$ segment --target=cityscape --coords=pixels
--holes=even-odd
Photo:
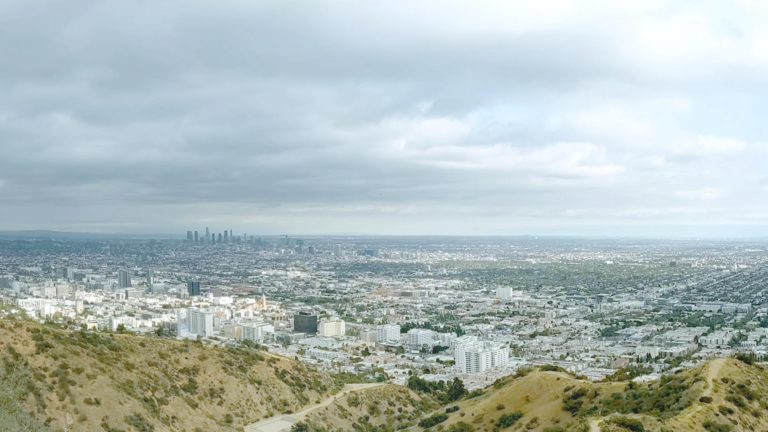
[[[652,379],[681,366],[692,366],[711,358],[747,353],[762,357],[768,352],[768,251],[761,243],[718,241],[708,242],[534,238],[370,237],[256,238],[228,230],[214,234],[207,229],[204,237],[188,233],[185,240],[121,240],[107,241],[7,240],[0,242],[0,283],[6,314],[22,314],[41,322],[51,321],[97,331],[123,331],[184,339],[200,339],[223,346],[248,340],[326,371],[377,374],[402,385],[414,371],[428,381],[450,380],[458,376],[470,390],[481,388],[524,366],[551,364],[598,381],[629,365],[642,366],[642,379]]]
[[[0,0],[0,432],[768,432],[768,61],[768,2],[755,0],[546,0],[542,1],[168,0]]]

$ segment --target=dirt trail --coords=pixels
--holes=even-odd
[[[294,414],[286,414],[273,417],[245,426],[244,432],[280,432],[289,431],[292,425],[305,419],[307,415],[316,410],[330,405],[336,399],[344,396],[349,393],[385,385],[387,383],[368,383],[364,384],[349,384],[345,386],[343,390],[336,394],[328,397],[320,403],[310,406]]]
[[[711,360],[707,368],[707,372],[705,377],[707,385],[701,396],[706,396],[711,397],[716,382],[719,378],[722,367],[726,364],[726,359],[722,358]],[[600,423],[604,420],[610,418],[611,416],[601,418],[597,418],[589,419],[588,423],[590,432],[600,432]],[[696,404],[686,413],[680,413],[686,417],[684,418],[689,418],[705,408],[705,406],[701,404]]]

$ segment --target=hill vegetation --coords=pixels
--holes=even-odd
[[[593,383],[551,367],[522,371],[515,375],[500,380],[482,392],[473,392],[447,410],[439,409],[427,414],[415,429],[454,432],[487,431],[532,431],[553,432],[564,431],[587,432],[659,432],[700,431],[719,432],[768,430],[768,371],[746,358],[713,360],[699,367],[664,376],[659,380],[641,384],[630,381],[616,381],[617,376],[606,382]]]
[[[326,397],[336,388],[333,379],[299,363],[252,347],[210,347],[196,341],[181,341],[122,334],[73,331],[27,321],[0,321],[0,364],[2,368],[2,394],[0,398],[0,422],[0,430],[166,431],[236,431],[255,421],[281,413],[290,413]]]
[[[302,431],[394,431],[398,430],[456,432],[489,431],[592,432],[670,432],[693,431],[726,432],[768,430],[768,371],[751,357],[713,360],[691,370],[681,370],[648,383],[633,383],[634,371],[620,373],[603,382],[593,383],[553,366],[521,371],[479,391],[467,392],[460,380],[432,384],[414,375],[405,386],[385,384],[333,395],[343,381],[253,346],[212,347],[198,342],[143,337],[127,334],[78,331],[24,321],[0,320],[0,430],[49,431],[240,431],[246,425],[280,414],[290,414],[315,405],[295,426]]]

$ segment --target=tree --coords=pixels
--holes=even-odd
[[[448,397],[450,401],[455,401],[460,399],[466,395],[467,391],[462,380],[457,377],[453,379],[453,380],[448,390]]]
[[[117,333],[122,334],[128,333],[128,332],[124,324],[120,323],[117,327],[116,329]]]

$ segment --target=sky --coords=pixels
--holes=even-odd
[[[665,237],[765,236],[768,231],[768,23],[768,3],[758,0],[708,1],[504,1],[252,0],[50,1],[0,0],[0,230],[46,229],[95,232],[182,232],[204,228],[261,234],[623,235]]]

